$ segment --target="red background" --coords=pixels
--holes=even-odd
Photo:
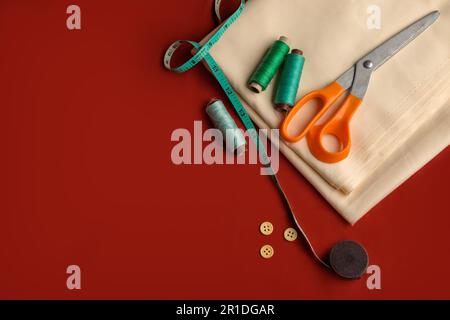
[[[204,105],[213,96],[225,98],[212,76],[201,66],[183,75],[167,72],[162,65],[162,54],[172,41],[183,38],[199,40],[213,28],[212,0],[155,1],[137,0],[123,2],[99,1],[24,1],[2,0],[0,5],[0,137],[2,150],[0,165],[0,298],[60,298],[64,299],[97,298],[248,298],[293,299],[316,298],[450,298],[450,257],[448,191],[450,153],[447,149],[389,196],[354,227],[350,227],[285,159],[281,160],[280,178],[298,214],[321,254],[325,254],[334,242],[351,237],[363,243],[370,253],[371,264],[380,265],[382,272],[382,289],[370,291],[366,286],[366,276],[360,281],[343,281],[319,267],[310,257],[300,242],[288,243],[281,234],[289,221],[270,179],[260,176],[256,166],[176,166],[172,164],[170,135],[175,128],[193,129],[193,120],[205,120]],[[76,3],[82,8],[82,31],[69,31],[66,27],[66,7]],[[66,267],[71,264],[80,265],[82,272],[82,291],[66,289]],[[265,219],[274,223],[275,231],[271,237],[262,237],[257,228]],[[267,242],[275,248],[275,256],[267,261],[259,257],[259,248]]]

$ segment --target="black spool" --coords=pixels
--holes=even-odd
[[[330,265],[334,272],[340,276],[347,279],[359,279],[366,271],[368,266],[369,260],[367,252],[363,246],[356,242],[351,240],[346,240],[338,243],[333,247],[330,253],[329,258]]]

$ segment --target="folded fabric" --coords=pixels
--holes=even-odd
[[[342,0],[338,1],[328,0],[311,1],[307,0],[272,0],[258,1],[250,0],[240,18],[228,30],[212,49],[211,53],[245,103],[252,118],[261,128],[278,128],[283,116],[275,110],[272,101],[274,81],[266,91],[258,95],[249,90],[247,86],[248,78],[271,43],[281,35],[289,36],[291,47],[304,50],[306,62],[301,85],[297,98],[312,90],[321,88],[334,80],[360,58],[406,26],[433,10],[440,10],[441,16],[436,23],[374,73],[367,96],[351,122],[352,148],[349,157],[338,164],[325,164],[315,159],[311,154],[304,140],[294,144],[281,144],[281,150],[296,167],[342,215],[349,223],[354,223],[388,194],[419,169],[450,143],[450,89],[450,2],[446,0],[417,0],[412,7],[410,0]],[[366,23],[369,16],[367,9],[376,5],[381,9],[381,29],[369,29]]]

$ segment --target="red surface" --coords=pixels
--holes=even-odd
[[[204,105],[213,96],[224,97],[214,80],[202,66],[182,75],[173,74],[162,68],[162,54],[172,41],[178,39],[199,39],[213,28],[211,0],[155,1],[136,0],[118,3],[109,1],[75,1],[82,8],[82,31],[68,31],[65,25],[66,7],[74,1],[23,1],[3,0],[0,4],[0,138],[2,149],[0,161],[0,298],[256,298],[302,299],[307,298],[450,298],[450,258],[448,189],[450,153],[447,149],[377,206],[355,227],[348,226],[284,158],[281,162],[280,178],[307,230],[323,255],[335,241],[349,237],[364,243],[370,253],[371,263],[380,265],[382,272],[382,290],[367,290],[366,281],[345,282],[325,271],[312,260],[300,243],[288,243],[281,236],[289,222],[270,180],[259,175],[257,166],[174,166],[170,159],[172,131],[177,128],[192,128],[194,120],[205,120]],[[82,268],[82,291],[66,290],[66,266],[76,264]],[[259,258],[258,249],[265,243],[273,244],[276,255],[269,261]],[[273,221],[276,233],[267,238],[259,234],[258,227],[263,220]]]

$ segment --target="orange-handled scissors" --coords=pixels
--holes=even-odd
[[[439,11],[434,11],[415,22],[379,46],[367,55],[360,59],[357,63],[344,73],[335,81],[323,89],[313,91],[300,99],[286,117],[281,126],[281,135],[287,142],[297,142],[306,136],[310,151],[318,160],[328,163],[336,163],[346,158],[349,154],[351,145],[350,130],[350,122],[355,112],[360,105],[367,91],[372,73],[436,21],[439,16]],[[291,135],[288,130],[291,123],[301,109],[312,100],[318,100],[320,109],[298,135]],[[350,94],[344,99],[342,104],[328,120],[321,124],[316,124],[322,117],[347,90]],[[339,142],[341,150],[334,152],[328,151],[323,144],[323,137],[327,135],[333,135]]]

